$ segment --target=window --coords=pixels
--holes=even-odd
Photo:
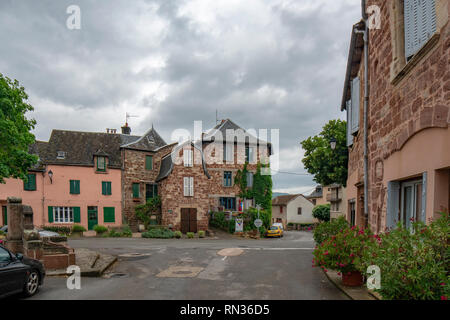
[[[250,163],[254,162],[254,147],[251,147],[247,146],[245,152],[246,150],[246,156],[245,161]]]
[[[283,213],[283,206],[280,206],[280,213]]]
[[[6,206],[2,206],[3,221],[3,225],[7,225],[8,224],[7,221],[7,208]]]
[[[432,36],[436,31],[437,20],[436,13],[436,5],[435,0],[404,0],[404,19],[405,41],[405,55],[407,60],[411,59],[423,46]]]
[[[57,159],[65,159],[66,155],[66,152],[62,151],[58,151],[57,154]]]
[[[351,123],[352,127],[351,128],[351,132],[354,136],[359,130],[359,122],[360,100],[360,79],[361,78],[357,77],[352,80],[351,87]]]
[[[132,194],[134,199],[136,199],[140,198],[140,184],[138,183],[133,183],[132,186]]]
[[[351,227],[355,226],[356,220],[356,204],[355,200],[351,200],[350,203],[350,223]]]
[[[35,191],[36,189],[36,174],[28,174],[27,176],[28,178],[26,182],[24,182],[24,190],[29,191]]]
[[[146,156],[145,157],[145,169],[148,170],[153,170],[153,156],[149,155],[148,155]]]
[[[80,181],[78,180],[70,180],[70,194],[80,194]]]
[[[220,206],[221,206],[226,210],[236,210],[236,200],[235,198],[227,197],[221,197],[220,200]]]
[[[194,186],[193,177],[184,177],[184,196],[188,197],[189,196],[194,196]]]
[[[404,226],[410,228],[412,223],[411,219],[417,220],[421,216],[422,206],[422,181],[414,181],[412,182],[406,182],[401,184],[401,192],[400,196],[401,202],[401,220]]]
[[[232,172],[230,171],[224,171],[224,180],[223,185],[227,187],[231,187],[232,185]]]
[[[300,207],[298,207],[297,213],[298,215],[302,215],[302,208]]]
[[[105,207],[103,208],[104,216],[104,222],[107,223],[114,223],[115,221],[115,208],[113,207]]]
[[[183,152],[183,158],[184,166],[187,167],[192,167],[193,165],[193,154],[192,149],[184,149]]]
[[[11,258],[11,256],[8,251],[0,247],[0,263],[5,263],[10,262]]]
[[[234,160],[234,153],[233,155],[234,148],[234,144],[225,144],[224,147],[224,161],[229,162],[233,162]]]
[[[146,184],[146,201],[155,197],[158,195],[157,186],[157,184]]]
[[[247,172],[246,181],[247,179],[247,187],[251,187],[249,188],[253,187],[253,173],[249,172]]]
[[[106,162],[105,157],[97,157],[97,171],[106,171]]]
[[[74,221],[74,211],[72,207],[53,207],[53,222],[58,223],[73,223]]]
[[[102,184],[102,195],[111,195],[112,193],[112,183],[108,181],[103,181]]]

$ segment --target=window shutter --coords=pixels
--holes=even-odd
[[[422,222],[426,223],[426,207],[427,189],[427,172],[425,172],[423,173],[422,182],[422,212],[419,214],[421,214],[420,219]]]
[[[346,102],[347,116],[347,146],[349,147],[353,145],[353,136],[351,131],[352,119],[351,114],[352,116],[352,112],[351,108],[352,108],[351,100],[350,100]]]
[[[74,194],[75,193],[74,186],[74,181],[72,180],[69,181],[70,189],[70,194]]]
[[[184,177],[183,188],[184,186],[184,196],[189,196],[189,179],[188,177]]]
[[[139,198],[140,196],[140,190],[139,190],[140,188],[139,183],[133,183],[132,187],[133,197],[134,198]]]
[[[399,208],[400,186],[400,182],[396,181],[390,181],[389,183],[388,181],[388,186],[387,197],[388,195],[387,204],[387,219],[386,223],[388,228],[395,228],[395,227],[399,220]]]
[[[189,192],[190,190],[189,194],[190,196],[194,196],[194,179],[195,178],[191,177],[189,179],[189,190],[190,188]]]
[[[35,174],[31,174],[30,176],[29,174],[30,184],[31,190],[36,190],[36,176]]]
[[[106,188],[107,190],[106,182],[102,182],[102,195],[106,195],[107,193]]]
[[[74,207],[72,208],[73,212],[74,222],[76,223],[80,223],[81,221],[80,211],[80,207]]]
[[[153,158],[152,156],[148,156],[147,154],[146,159],[146,170],[152,170],[153,168]]]
[[[436,7],[435,0],[404,0],[404,19],[405,41],[405,53],[407,60],[420,50],[423,45],[427,42],[436,31]]]
[[[104,222],[107,223],[114,223],[115,221],[115,208],[113,207],[104,207]]]
[[[49,223],[53,223],[54,219],[53,221],[53,208],[52,206],[48,206],[48,221]]]
[[[184,160],[183,160],[185,168],[186,167],[192,167],[192,150],[188,149],[184,149],[183,152],[183,156]]]
[[[352,122],[351,133],[353,134],[359,131],[359,121],[360,99],[360,78],[358,77],[356,78],[352,80],[351,91],[351,106],[352,104],[351,110],[352,112],[351,117],[352,119],[351,124]]]
[[[75,182],[75,188],[76,194],[80,194],[80,182],[81,181],[77,180]]]

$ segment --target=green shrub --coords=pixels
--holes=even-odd
[[[71,228],[66,226],[43,226],[42,229],[45,230],[59,233],[60,234],[69,235],[71,232]]]
[[[102,235],[104,233],[108,231],[108,228],[104,226],[100,225],[95,225],[93,229],[94,229],[94,230],[98,235]]]
[[[313,217],[321,221],[325,221],[326,222],[330,221],[330,204],[326,204],[322,205],[318,205],[314,207],[312,213]]]
[[[0,236],[6,235],[5,234],[5,232],[0,230]]]
[[[204,238],[205,236],[205,231],[201,230],[202,231],[198,231],[198,234],[199,238]]]
[[[167,229],[162,229],[158,228],[156,229],[152,229],[146,232],[142,233],[142,237],[145,238],[161,238],[166,239],[173,238],[175,235],[176,234],[172,231],[166,228]]]
[[[188,232],[187,235],[188,238],[190,239],[194,238],[194,233],[192,232]]]
[[[440,218],[432,222],[428,226],[421,222],[412,222],[412,230],[408,229],[399,224],[396,229],[379,235],[376,242],[369,244],[364,252],[359,268],[361,272],[365,273],[368,266],[375,265],[380,268],[381,276],[381,289],[377,291],[382,295],[383,299],[408,300],[447,300],[450,296],[450,282],[449,275],[450,265],[449,258],[450,254],[449,247],[450,221],[448,213],[443,213]]]
[[[108,234],[109,237],[122,237],[122,233],[114,229],[111,229]]]
[[[331,237],[336,235],[337,234],[341,231],[348,227],[348,223],[344,217],[338,217],[340,218],[327,222],[320,223],[316,228],[315,228],[313,237],[317,244],[320,244]]]
[[[345,273],[359,270],[359,264],[366,249],[370,242],[374,243],[376,242],[370,230],[368,229],[360,229],[356,226],[351,228],[347,227],[335,235],[331,236],[316,247],[313,253],[314,257],[313,262],[314,266],[319,266],[325,270],[330,269]]]
[[[174,234],[177,239],[179,239],[183,236],[182,235],[181,231],[175,231]]]
[[[291,222],[287,224],[289,225],[287,226],[293,226],[295,224]]]
[[[75,224],[75,225],[72,226],[72,233],[77,232],[85,232],[86,230],[83,226]]]
[[[262,226],[259,228],[261,237],[265,237],[267,232],[267,228],[266,230],[265,226]]]
[[[125,237],[132,237],[132,232],[131,228],[127,225],[123,225],[122,228],[122,236]]]

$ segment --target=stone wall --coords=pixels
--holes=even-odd
[[[369,161],[369,223],[375,231],[383,230],[385,223],[387,195],[387,187],[383,180],[384,162],[394,153],[402,149],[406,142],[419,132],[431,128],[448,128],[450,121],[450,27],[448,21],[448,1],[437,0],[438,18],[438,33],[408,63],[399,61],[398,56],[403,35],[399,33],[402,15],[399,1],[391,1],[369,0],[367,6],[375,4],[381,7],[381,30],[371,30],[369,40],[369,83],[370,89],[368,123]],[[363,183],[363,90],[361,90],[360,130],[350,151],[349,160],[349,199],[356,196],[356,185]],[[364,63],[362,60],[359,75],[363,85]],[[404,161],[414,161],[414,159],[404,159]]]

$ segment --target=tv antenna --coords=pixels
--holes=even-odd
[[[140,117],[136,115],[132,115],[128,113],[126,113],[126,124],[128,124],[129,117],[130,118],[135,118]]]

